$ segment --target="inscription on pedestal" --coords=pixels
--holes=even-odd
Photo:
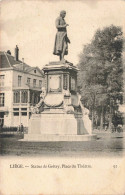
[[[61,92],[61,75],[50,75],[49,78],[49,89],[48,87],[49,90],[47,91],[52,92]]]

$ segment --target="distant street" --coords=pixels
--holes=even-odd
[[[17,141],[23,138],[23,135],[10,134],[1,134],[0,137],[0,154],[3,156],[9,155],[10,156],[41,156],[66,157],[118,157],[122,157],[123,153],[125,150],[125,145],[123,144],[125,140],[125,133],[114,133],[100,132],[96,132],[97,134],[97,140],[92,141],[78,142],[29,142]]]

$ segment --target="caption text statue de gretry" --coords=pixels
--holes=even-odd
[[[32,108],[32,113],[31,117],[29,121],[29,125],[28,134],[25,133],[24,140],[29,141],[27,140],[42,141],[84,141],[94,139],[96,136],[92,134],[91,127],[91,122],[88,116],[89,112],[86,108],[84,108],[80,100],[80,94],[77,93],[77,74],[78,70],[76,66],[73,65],[73,63],[67,62],[63,57],[68,54],[68,44],[70,41],[67,35],[67,29],[68,23],[67,25],[64,19],[66,15],[66,11],[61,11],[59,16],[56,20],[56,25],[57,31],[55,39],[54,50],[54,55],[59,55],[59,61],[53,62],[48,63],[50,64],[45,65],[43,69],[45,76],[45,86],[42,90],[40,97],[40,102],[36,106]]]

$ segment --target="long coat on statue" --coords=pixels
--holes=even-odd
[[[55,39],[54,49],[53,54],[56,55],[60,55],[62,53],[64,45],[65,42],[66,44],[66,50],[64,55],[67,55],[68,53],[68,43],[70,43],[70,41],[68,37],[67,38],[67,34],[66,27],[64,25],[66,24],[65,20],[61,17],[58,17],[56,20],[56,25],[57,31]]]

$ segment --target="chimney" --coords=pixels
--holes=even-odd
[[[15,53],[15,60],[18,61],[19,59],[19,49],[17,45],[16,44]]]

